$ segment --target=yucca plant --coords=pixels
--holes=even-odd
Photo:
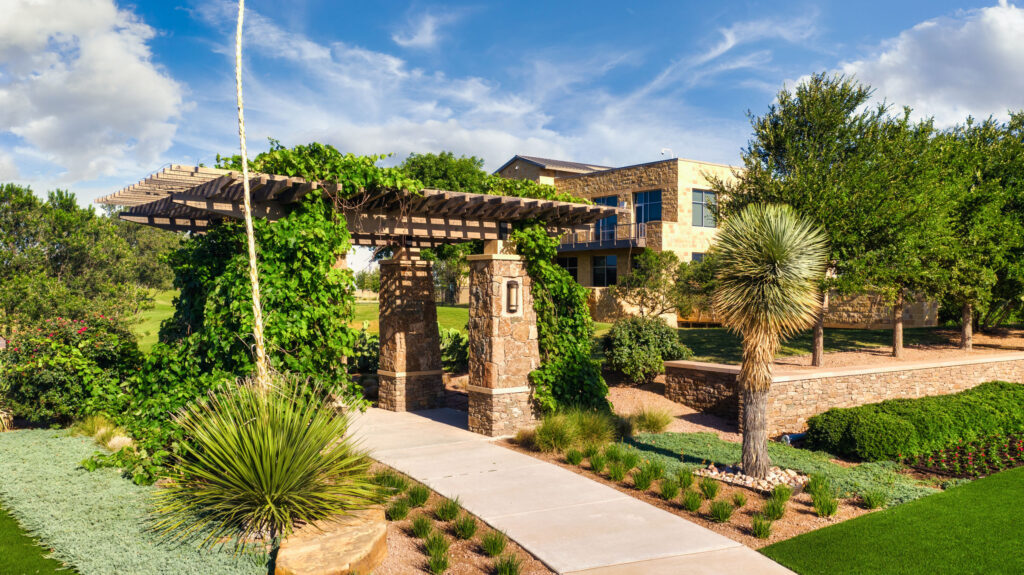
[[[743,422],[742,466],[745,474],[758,478],[767,477],[771,464],[767,449],[767,401],[772,378],[772,363],[781,341],[813,325],[820,309],[819,285],[825,274],[828,250],[826,236],[818,227],[802,218],[789,206],[754,204],[726,219],[718,235],[714,249],[719,268],[716,277],[718,283],[713,295],[713,308],[723,325],[742,337],[743,357],[738,383],[742,394]]]
[[[13,416],[2,408],[0,408],[0,432],[5,432],[9,430],[13,427]]]
[[[166,487],[156,491],[154,531],[172,541],[198,540],[201,547],[211,547],[223,540],[233,540],[238,547],[257,542],[270,543],[273,552],[298,523],[310,523],[357,510],[379,502],[380,490],[368,477],[369,459],[348,436],[349,417],[328,405],[322,393],[300,381],[277,376],[277,382],[268,387],[254,381],[242,381],[238,385],[225,387],[186,407],[174,418],[191,440],[183,444],[183,453],[170,471]]]

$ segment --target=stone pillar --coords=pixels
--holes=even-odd
[[[445,394],[431,262],[412,258],[403,250],[399,250],[393,258],[380,262],[381,282],[379,324],[380,337],[379,394],[379,407],[394,411],[408,411],[444,407]]]
[[[518,429],[533,425],[537,420],[528,375],[540,365],[535,313],[530,292],[530,279],[520,256],[498,253],[501,246],[487,245],[486,254],[468,256],[470,266],[469,323],[469,430],[493,437],[514,434]]]

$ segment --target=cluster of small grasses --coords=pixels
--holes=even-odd
[[[70,428],[73,435],[90,437],[99,445],[110,451],[116,452],[123,448],[132,446],[133,442],[124,429],[116,425],[104,416],[96,414],[88,416],[74,423]],[[4,430],[0,426],[0,431]]]
[[[817,474],[812,474],[805,488],[812,497],[812,505],[816,513],[820,517],[831,517],[837,515],[839,504],[837,497],[837,491],[830,480],[823,475]]]
[[[648,433],[662,433],[674,419],[673,415],[668,411],[664,409],[644,407],[629,416],[629,420],[632,426],[633,430]]]

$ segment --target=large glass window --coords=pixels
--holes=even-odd
[[[592,260],[592,278],[594,287],[605,287],[617,284],[617,256],[613,255],[607,256],[594,256]]]
[[[662,218],[662,190],[653,190],[651,191],[639,192],[634,194],[634,201],[636,220],[637,223],[644,223],[652,221],[660,221]]]
[[[713,211],[716,200],[716,195],[714,192],[694,189],[692,193],[692,225],[699,227],[716,227],[716,224]]]
[[[609,216],[598,221],[596,225],[597,236],[595,239],[602,241],[611,241],[615,239],[615,231],[617,223],[617,216]],[[616,207],[618,204],[618,196],[607,196],[593,199],[595,205]]]
[[[691,257],[691,261],[696,262],[703,262],[705,255],[705,253],[697,252],[693,252]]]
[[[579,281],[578,274],[578,257],[556,257],[556,264],[563,268],[571,275],[574,280]]]

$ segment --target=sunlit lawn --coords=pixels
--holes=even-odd
[[[74,571],[64,568],[60,562],[48,557],[49,551],[36,543],[3,508],[0,508],[0,573],[21,574],[35,574],[39,575],[63,573],[73,575]]]
[[[468,316],[468,305],[449,306],[443,305],[437,305],[438,324],[445,329],[457,329],[462,332],[467,332]],[[379,304],[375,302],[360,302],[355,304],[355,319],[350,323],[350,327],[361,328],[364,322],[368,322],[367,327],[370,332],[377,333],[379,329],[378,321],[379,313]]]
[[[172,316],[174,311],[172,300],[178,294],[177,290],[155,291],[155,304],[153,308],[140,313],[140,322],[133,326],[133,330],[137,338],[140,349],[144,352],[148,353],[154,344],[157,343],[160,326],[163,320]]]

